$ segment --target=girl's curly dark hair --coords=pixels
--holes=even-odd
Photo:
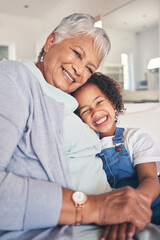
[[[88,84],[94,84],[99,87],[102,92],[104,93],[111,103],[115,105],[115,109],[116,109],[118,114],[121,113],[121,114],[124,113],[125,109],[123,101],[123,90],[120,85],[116,81],[109,77],[101,73],[97,72],[93,74],[82,87],[79,88],[79,89]],[[77,90],[75,92],[79,90],[77,88]],[[74,96],[74,92],[72,95]]]

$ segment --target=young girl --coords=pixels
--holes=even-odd
[[[79,106],[76,112],[82,119],[86,123],[95,131],[99,134],[102,150],[99,155],[103,161],[103,167],[106,173],[108,182],[110,183],[111,187],[116,188],[122,187],[128,185],[137,189],[137,191],[141,191],[151,196],[153,201],[152,208],[153,212],[152,219],[152,223],[160,224],[160,199],[159,194],[160,190],[157,172],[156,162],[160,161],[160,151],[153,142],[149,135],[141,129],[131,128],[125,129],[117,127],[116,126],[118,114],[122,113],[125,111],[122,96],[122,90],[116,81],[106,76],[99,73],[94,73],[86,84],[73,93],[74,96],[78,102]]]

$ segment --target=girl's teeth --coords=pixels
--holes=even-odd
[[[103,123],[105,120],[106,122],[107,116],[104,117],[98,121],[94,123],[97,125]]]
[[[64,68],[63,71],[68,78],[69,78],[72,83],[73,81],[73,80],[65,70]]]

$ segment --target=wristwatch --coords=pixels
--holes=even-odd
[[[76,225],[80,225],[82,221],[82,209],[84,206],[87,200],[88,199],[86,194],[80,191],[75,191],[72,195],[72,199],[74,204],[76,208],[76,219],[75,223]]]

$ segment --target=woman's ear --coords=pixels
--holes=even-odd
[[[116,109],[116,105],[112,103],[111,104],[114,109],[115,111]]]
[[[54,32],[52,32],[47,38],[46,43],[45,41],[44,49],[45,53],[47,53],[53,45],[55,41],[56,37],[56,33]]]

